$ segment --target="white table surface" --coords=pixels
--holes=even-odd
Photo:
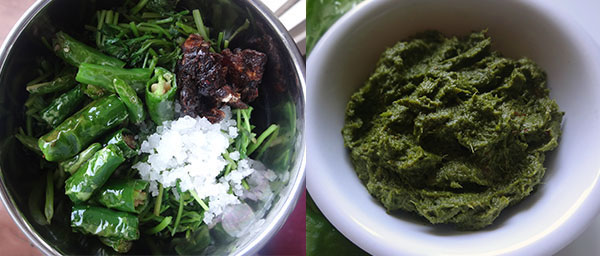
[[[545,1],[555,5],[566,12],[588,32],[595,40],[600,47],[600,1],[594,0],[572,0],[568,1],[564,0],[535,0],[538,1]],[[600,214],[590,225],[590,227],[579,237],[569,245],[557,253],[556,256],[600,255]]]

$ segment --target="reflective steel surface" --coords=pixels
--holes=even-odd
[[[45,254],[89,254],[98,252],[97,243],[71,232],[65,221],[55,220],[52,225],[46,226],[36,223],[30,210],[29,203],[44,188],[34,183],[37,179],[44,176],[40,171],[36,161],[28,157],[19,144],[12,136],[24,122],[23,102],[28,97],[23,85],[32,78],[36,57],[50,54],[39,41],[42,36],[49,38],[58,30],[77,32],[82,30],[82,25],[90,19],[96,1],[64,0],[39,0],[22,16],[4,42],[0,52],[0,133],[0,195],[9,213],[19,227],[31,241],[37,247]],[[290,181],[267,215],[265,224],[251,236],[245,237],[230,245],[221,248],[222,252],[230,252],[236,255],[255,254],[281,227],[292,210],[304,186],[304,168],[305,156],[304,135],[305,73],[304,62],[293,41],[281,24],[264,5],[257,1],[226,0],[216,1],[184,1],[181,5],[186,8],[199,8],[214,27],[219,30],[241,22],[247,18],[251,21],[252,27],[232,43],[232,47],[251,48],[267,52],[270,58],[264,79],[260,99],[255,103],[258,115],[254,119],[257,123],[258,128],[288,118],[280,113],[278,106],[290,101],[295,107],[297,131],[291,142],[293,153],[290,169]],[[105,8],[120,1],[97,1],[100,8]]]

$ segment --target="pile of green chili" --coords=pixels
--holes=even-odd
[[[204,23],[199,10],[187,11],[176,11],[177,0],[142,0],[136,3],[129,1],[114,10],[100,10],[95,13],[95,24],[85,24],[86,35],[80,40],[62,31],[58,32],[52,40],[41,39],[57,58],[39,59],[39,75],[25,86],[30,95],[25,103],[26,124],[15,136],[24,146],[39,156],[41,169],[45,172],[45,197],[38,194],[30,198],[30,207],[36,222],[47,225],[55,219],[55,209],[67,205],[70,209],[70,223],[73,231],[97,237],[103,244],[120,253],[128,252],[135,241],[144,235],[167,241],[161,249],[150,241],[146,244],[151,253],[199,254],[215,242],[232,240],[219,224],[209,229],[202,221],[202,214],[207,205],[190,193],[180,193],[179,199],[168,193],[162,193],[157,197],[150,197],[148,192],[149,182],[140,179],[131,166],[145,157],[139,153],[138,142],[154,132],[157,126],[178,116],[175,110],[177,88],[174,71],[177,60],[181,57],[180,44],[192,33],[198,33],[210,40],[215,51],[227,48],[231,40],[249,25],[248,20],[232,33],[212,33]],[[258,137],[252,132],[253,126],[238,125],[239,135],[232,146],[246,157],[251,154],[262,155],[279,131],[279,126],[273,124]],[[250,108],[234,110],[240,122],[250,124]],[[36,207],[38,200],[43,201],[43,213]],[[232,162],[222,173],[228,172],[236,164]]]

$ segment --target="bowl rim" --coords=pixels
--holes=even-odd
[[[594,196],[600,196],[600,170],[595,175],[593,186],[582,193],[578,200],[571,205],[568,212],[541,233],[522,242],[501,250],[488,252],[484,255],[511,254],[509,255],[546,255],[555,253],[578,237],[587,227],[588,223],[592,221],[600,211],[600,202],[592,203]],[[321,164],[311,160],[310,147],[314,146],[314,140],[311,135],[312,129],[316,125],[312,119],[314,112],[310,110],[312,97],[309,92],[307,119],[306,125],[309,132],[307,136],[308,149],[307,178],[307,189],[315,203],[330,222],[347,238],[364,250],[372,254],[390,254],[395,247],[387,246],[383,243],[373,242],[380,239],[368,228],[362,225],[359,220],[347,213],[341,208],[335,205],[335,200],[326,198],[328,188],[324,188],[319,182],[318,174],[314,167]],[[311,81],[312,73],[318,71],[322,56],[328,49],[332,48],[341,37],[340,33],[347,33],[349,25],[356,18],[365,18],[375,10],[379,10],[378,6],[385,5],[393,0],[385,1],[365,0],[344,15],[332,25],[316,44],[307,61],[309,77],[307,82],[312,86],[319,86],[319,80]],[[558,11],[558,6],[538,0],[529,1],[521,0],[512,0],[511,2],[517,2],[547,16],[561,26],[561,30],[566,29],[561,25],[568,24],[568,28],[575,29],[575,31],[570,31],[567,35],[575,35],[584,39],[587,49],[592,49],[591,56],[600,57],[599,46],[587,31],[563,12]],[[407,248],[408,250],[394,253],[406,253],[410,255],[420,255],[428,253]],[[455,252],[447,255],[466,255]]]
[[[291,173],[297,170],[296,176],[289,179],[294,183],[289,183],[290,189],[290,195],[284,199],[281,210],[273,217],[273,221],[265,224],[266,226],[261,233],[257,234],[253,240],[238,251],[234,255],[255,255],[281,229],[294,209],[305,187],[306,145],[305,133],[299,132],[297,146],[297,157],[294,165],[290,169]],[[283,42],[286,51],[290,54],[292,63],[298,77],[301,88],[300,102],[303,108],[306,104],[306,66],[303,58],[293,39],[283,25],[270,9],[265,4],[258,0],[248,0],[247,2],[259,13],[264,17],[268,24],[277,34],[277,39]],[[47,243],[23,217],[16,204],[6,187],[3,173],[0,169],[0,199],[14,222],[30,241],[34,245],[45,255],[60,255],[59,251]],[[29,23],[50,3],[57,0],[36,0],[25,12],[14,25],[0,47],[0,71],[2,71],[12,47]]]

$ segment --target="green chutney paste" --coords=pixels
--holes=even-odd
[[[564,114],[549,96],[545,72],[530,59],[510,59],[491,49],[491,40],[483,30],[464,37],[445,37],[440,32],[429,31],[400,42],[385,51],[378,62],[375,70],[364,86],[353,95],[347,106],[343,136],[345,145],[349,150],[356,173],[372,196],[378,199],[388,211],[403,210],[421,215],[433,224],[450,223],[463,230],[476,230],[490,225],[503,209],[518,202],[530,194],[540,182],[545,172],[544,163],[545,153],[557,147],[561,121]]]

